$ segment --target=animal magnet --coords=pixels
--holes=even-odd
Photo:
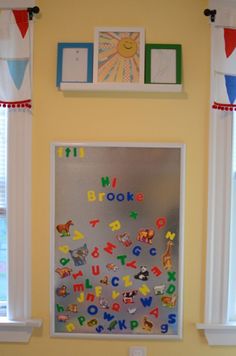
[[[162,304],[162,305],[166,307],[173,308],[176,306],[177,299],[176,295],[171,295],[173,296],[164,296],[161,298]]]
[[[155,233],[153,229],[142,229],[138,232],[137,239],[138,241],[150,244],[152,244],[152,240],[154,237]]]
[[[163,267],[166,271],[170,271],[172,268],[172,263],[171,250],[174,245],[173,241],[169,240],[168,241],[166,247],[166,249],[163,255],[162,256],[162,261]]]
[[[114,271],[114,272],[118,270],[119,269],[118,266],[114,265],[116,264],[110,263],[106,265],[106,268],[110,271]]]
[[[151,332],[153,327],[153,323],[149,320],[148,321],[147,317],[144,317],[143,322],[143,327],[142,325],[143,330],[145,330]]]
[[[89,252],[87,246],[87,244],[84,244],[84,245],[80,247],[73,250],[69,250],[69,251],[74,262],[75,266],[78,266],[86,264],[86,258]]]
[[[116,235],[117,240],[121,242],[125,247],[128,247],[132,245],[132,242],[128,233],[126,232]]]
[[[78,313],[78,306],[75,304],[69,304],[66,309],[68,311],[74,313]]]
[[[57,318],[58,321],[61,322],[65,322],[69,320],[69,316],[65,315],[58,315]]]
[[[72,269],[70,268],[65,267],[63,268],[59,268],[59,267],[55,270],[56,274],[57,272],[61,278],[63,278],[67,277],[71,275]]]
[[[71,236],[70,235],[70,229],[71,225],[75,225],[74,224],[72,220],[67,221],[65,224],[60,224],[56,226],[57,231],[59,232],[61,237]]]
[[[134,303],[134,296],[137,295],[138,291],[136,290],[132,290],[134,291],[130,291],[124,292],[122,293],[123,297],[123,302],[126,304],[130,304]]]
[[[141,266],[140,268],[140,272],[133,277],[136,279],[138,279],[143,281],[147,281],[149,277],[149,272],[146,266]]]
[[[67,286],[63,285],[62,286],[57,288],[56,291],[57,296],[61,297],[65,297],[70,294],[67,289]]]

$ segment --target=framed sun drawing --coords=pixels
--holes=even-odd
[[[144,51],[145,47],[144,32],[144,28],[135,28],[131,27],[127,28],[106,28],[95,28],[94,55],[94,82],[113,83],[144,83]]]

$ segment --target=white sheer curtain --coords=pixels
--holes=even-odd
[[[8,137],[7,154],[8,158],[7,191],[8,247],[8,320],[25,320],[30,318],[30,307],[27,296],[30,292],[30,266],[28,257],[30,249],[29,242],[30,240],[31,202],[31,123],[32,119],[31,106],[31,24],[28,18],[28,10],[6,10],[2,9],[0,15],[0,107],[7,109],[8,123]],[[19,278],[19,275],[23,275],[27,278]]]

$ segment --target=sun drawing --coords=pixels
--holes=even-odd
[[[100,32],[99,36],[98,53],[98,82],[119,82],[126,83],[124,82],[132,83],[139,82],[140,60],[140,32]]]

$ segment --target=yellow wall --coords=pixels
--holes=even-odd
[[[0,344],[0,356],[51,356],[78,355],[85,356],[102,355],[113,356],[128,355],[129,346],[142,345],[147,347],[149,356],[171,354],[178,356],[221,355],[233,355],[233,348],[209,347],[203,336],[195,327],[195,323],[203,321],[204,307],[204,284],[207,211],[207,186],[209,81],[210,29],[207,18],[203,16],[203,11],[207,6],[208,0],[89,0],[85,1],[73,0],[38,0],[37,3],[41,10],[40,18],[35,21],[35,35],[33,97],[33,192],[32,255],[33,259],[32,282],[33,291],[32,312],[34,318],[42,318],[44,322],[42,330],[36,331],[28,345]],[[50,145],[51,141],[126,141],[177,142],[186,143],[187,152],[186,165],[186,189],[184,289],[184,306],[183,341],[104,340],[56,339],[50,338],[49,328],[50,242]],[[62,93],[55,88],[56,66],[56,47],[58,42],[93,42],[93,32],[95,26],[140,26],[146,29],[146,42],[161,43],[181,43],[183,50],[183,77],[184,89],[182,93],[173,94],[143,93]]]

